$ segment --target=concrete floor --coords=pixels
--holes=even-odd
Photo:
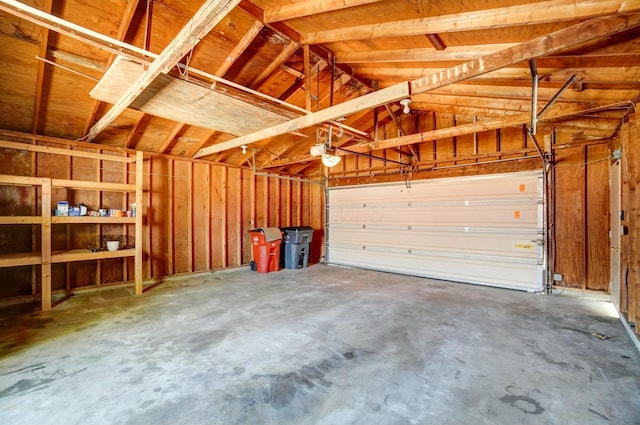
[[[640,356],[608,303],[558,295],[547,296],[361,270],[315,265],[307,269],[260,274],[246,270],[212,274],[208,277],[165,283],[136,298],[123,289],[76,295],[47,313],[33,313],[22,307],[5,308],[0,316],[0,424],[514,424],[640,424]],[[591,334],[595,332],[608,336],[604,341]]]

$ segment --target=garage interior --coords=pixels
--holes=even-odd
[[[0,0],[0,239],[0,323],[0,417],[3,423],[634,423],[640,422],[640,253],[640,152],[636,106],[640,91],[640,1],[634,0],[349,0],[108,0]],[[253,272],[255,230],[310,226],[309,267]],[[104,249],[109,240],[118,240],[118,250]]]

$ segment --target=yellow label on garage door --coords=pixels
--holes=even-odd
[[[522,250],[520,249],[528,250],[535,249],[536,245],[535,243],[528,241],[515,241],[513,244],[513,248],[515,249]]]

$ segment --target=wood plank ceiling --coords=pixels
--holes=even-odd
[[[554,105],[540,120],[539,126],[549,123],[589,138],[614,137],[624,116],[640,95],[640,0],[296,0],[23,0],[0,0],[0,129],[4,138],[19,137],[18,133],[57,137],[246,167],[253,153],[257,168],[310,176],[322,174],[321,163],[309,156],[309,150],[330,125],[342,135],[336,144],[353,152],[401,148],[418,142],[531,123],[531,109],[540,110],[560,92]],[[375,128],[402,115],[401,99],[410,98],[411,114],[452,114],[459,126],[383,139]],[[537,103],[533,104],[532,75],[537,72]]]

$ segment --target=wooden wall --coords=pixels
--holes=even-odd
[[[609,224],[609,174],[610,140],[576,141],[573,134],[563,133],[551,126],[540,126],[536,136],[541,148],[547,151],[552,161],[549,190],[550,220],[550,272],[561,274],[563,279],[557,284],[563,287],[606,292],[610,291]],[[348,157],[330,171],[330,185],[335,186],[430,178],[448,177],[542,169],[542,162],[524,127],[513,127],[434,141],[430,141],[403,148],[404,155],[390,150],[371,153],[376,157],[407,161],[412,150],[419,158],[409,172],[401,173],[399,165],[377,159]],[[474,121],[472,117],[430,113],[415,114],[403,116],[402,127],[405,132],[433,130]],[[392,121],[379,130],[380,137],[396,137],[399,131]]]
[[[148,279],[246,265],[251,259],[251,248],[248,231],[253,227],[310,225],[315,229],[311,259],[317,261],[323,253],[324,218],[324,192],[319,185],[255,175],[250,170],[155,156],[145,161],[146,216],[144,278]],[[537,137],[552,159],[549,192],[550,270],[563,276],[560,286],[585,290],[609,292],[609,188],[608,184],[610,141],[576,141],[572,135],[559,132],[553,127],[540,127]],[[375,158],[348,156],[328,174],[330,185],[344,185],[541,169],[542,163],[524,128],[515,127],[424,143],[402,148],[403,154],[391,150],[372,152],[373,156],[405,161],[413,154],[419,157],[409,172],[401,173],[398,165]],[[10,172],[17,174],[127,182],[134,178],[122,165],[87,159],[55,159],[45,154],[37,155],[0,151],[4,164],[11,164]],[[133,275],[132,260],[106,261],[55,265],[54,270],[54,290],[67,291],[75,288],[122,281]],[[454,123],[468,122],[472,118],[441,114],[426,113],[402,118],[404,132],[422,131],[447,127]],[[60,249],[76,246],[96,231],[95,226],[56,226],[53,243]],[[13,271],[11,288],[1,287],[0,297],[32,294],[37,286],[31,267]],[[65,199],[75,202],[128,205],[131,201],[118,194],[99,194],[79,192],[54,194],[54,200]],[[9,202],[2,202],[3,214],[22,209],[36,211],[28,192],[15,188],[3,188],[0,195]],[[10,234],[0,227],[0,240],[15,240],[16,245],[37,244],[36,230],[15,230]],[[391,121],[380,129],[380,137],[396,137],[399,131]],[[624,126],[630,139],[635,139],[633,119]],[[636,192],[627,178],[627,199]],[[637,159],[626,168],[634,170]]]
[[[622,127],[621,132],[620,143],[616,146],[622,149],[621,169],[622,173],[621,204],[624,215],[623,225],[628,227],[628,234],[621,236],[620,250],[621,254],[621,266],[620,311],[626,316],[627,320],[635,325],[635,332],[640,335],[640,196],[639,192],[640,188],[640,136],[637,132],[640,128],[640,115],[632,114]]]
[[[230,168],[202,163],[158,158],[152,158],[145,163],[149,174],[147,198],[148,212],[147,217],[149,229],[145,250],[150,255],[144,277],[153,277],[198,272],[207,270],[234,267],[248,264],[252,258],[249,230],[256,227],[312,226],[318,231],[322,230],[324,210],[312,207],[322,190],[319,185],[296,181],[256,175],[250,169]],[[314,252],[316,259],[321,254]]]
[[[279,179],[269,176],[257,176],[249,169],[234,168],[157,156],[146,158],[144,179],[146,206],[143,279],[157,278],[247,265],[253,257],[248,230],[257,227],[313,226],[319,243],[312,248],[312,260],[317,261],[321,255],[324,218],[322,186],[296,180]],[[125,183],[135,182],[135,168],[122,163],[23,151],[0,149],[0,160],[6,165],[1,172],[7,174]],[[52,290],[60,293],[82,288],[121,283],[133,278],[133,258],[53,264]],[[56,224],[53,229],[53,250],[84,248],[90,239],[101,234],[125,234],[133,238],[134,225]],[[83,202],[92,210],[101,207],[125,209],[135,200],[133,195],[110,192],[55,189],[51,201],[67,200],[72,204]],[[0,299],[29,296],[39,293],[39,267],[4,268]],[[2,225],[0,231],[0,253],[27,252],[39,249],[39,227],[30,225]],[[38,215],[37,197],[33,188],[0,186],[0,215]],[[105,153],[110,151],[77,146],[73,148]],[[68,144],[40,143],[45,146],[68,148]]]

